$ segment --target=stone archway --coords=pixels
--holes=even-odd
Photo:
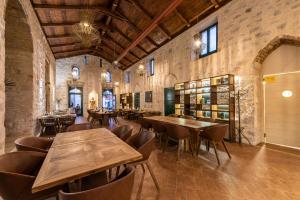
[[[254,63],[262,64],[265,59],[275,50],[280,46],[284,44],[286,44],[296,46],[300,46],[300,37],[287,35],[282,35],[276,37],[267,44],[264,48],[260,50],[254,60]]]
[[[300,46],[300,37],[296,36],[288,35],[280,35],[271,40],[266,46],[259,51],[253,62],[253,66],[255,70],[255,73],[253,77],[254,83],[253,87],[254,93],[254,100],[253,107],[255,108],[254,113],[254,143],[257,143],[264,142],[264,117],[263,112],[264,114],[264,108],[263,103],[264,105],[263,90],[263,80],[262,67],[263,63],[269,55],[282,45],[285,45]]]
[[[5,118],[6,140],[6,151],[13,149],[13,141],[17,138],[24,135],[31,135],[33,130],[33,43],[30,28],[28,24],[26,15],[19,1],[17,0],[9,0],[7,3],[5,15],[5,100]]]

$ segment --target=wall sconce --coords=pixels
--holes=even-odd
[[[119,87],[119,82],[116,82],[114,83],[115,87]]]
[[[282,93],[282,96],[288,98],[292,96],[293,95],[292,91],[288,90],[284,90]]]
[[[145,74],[146,74],[146,70],[144,65],[140,64],[137,69],[138,70],[136,70],[139,75],[142,76]]]

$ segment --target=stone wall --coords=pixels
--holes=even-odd
[[[51,108],[54,106],[54,97],[53,97],[55,86],[54,87],[55,79],[55,59],[47,42],[31,4],[28,0],[9,0],[4,1],[0,1],[0,153],[3,153],[5,140],[5,129],[4,125],[5,117],[5,88],[4,79],[6,78],[5,73],[5,57],[11,53],[5,51],[5,47],[10,45],[5,36],[5,29],[10,26],[6,26],[6,10],[8,2],[12,5],[16,5],[19,4],[22,9],[20,9],[24,14],[25,17],[21,19],[20,23],[27,24],[30,31],[32,42],[32,51],[31,56],[29,55],[22,60],[21,50],[18,53],[18,49],[15,49],[16,59],[18,58],[18,62],[23,63],[30,72],[31,70],[31,83],[32,88],[26,88],[26,90],[21,90],[19,95],[31,96],[32,100],[31,102],[23,102],[23,106],[31,107],[30,119],[26,120],[26,124],[21,121],[17,122],[19,127],[24,128],[22,132],[11,135],[11,137],[6,138],[6,143],[12,143],[15,138],[24,135],[29,135],[36,134],[39,130],[39,126],[37,121],[37,117],[43,114],[45,110],[45,67],[46,59],[50,65],[50,83],[52,98]],[[9,112],[21,112],[17,106],[14,111],[13,107]],[[27,63],[29,57],[31,57],[31,63]],[[9,101],[13,101],[17,98],[13,98]],[[16,33],[22,35],[22,32]],[[14,26],[18,26],[15,23]],[[15,10],[14,12],[19,12]]]
[[[217,11],[151,54],[141,62],[145,65],[150,58],[154,57],[156,62],[155,69],[155,75],[151,77],[140,77],[134,72],[140,63],[137,64],[128,69],[133,75],[130,84],[123,83],[121,89],[121,93],[128,92],[141,92],[141,107],[164,110],[163,99],[163,88],[174,86],[175,83],[230,73],[240,77],[240,88],[245,94],[242,98],[242,124],[246,129],[246,133],[254,144],[261,142],[263,135],[262,112],[263,114],[262,91],[261,62],[255,62],[258,55],[266,51],[260,51],[274,39],[283,35],[294,36],[299,36],[300,25],[299,20],[300,4],[300,0],[264,0],[266,1],[256,0],[249,1],[241,0],[234,0]],[[218,52],[204,58],[198,59],[194,54],[193,37],[196,33],[218,21],[219,35],[219,43]],[[143,102],[144,96],[144,91],[152,90],[155,101],[151,104],[146,104]]]
[[[100,68],[100,58],[95,56],[87,55],[83,55],[62,59],[58,59],[56,62],[56,109],[60,109],[60,110],[68,108],[68,94],[69,86],[75,85],[83,87],[83,106],[84,116],[87,116],[87,112],[86,112],[90,105],[89,101],[93,98],[96,100],[96,105],[101,108],[102,102],[102,93],[101,76],[101,72],[107,69],[109,69],[112,74],[112,79],[113,83],[116,81],[120,81],[121,77],[121,70],[113,68],[108,62],[102,59],[103,66],[104,67]],[[80,70],[80,79],[74,83],[72,80],[72,66],[78,66]],[[119,97],[119,88],[114,86],[114,93]],[[84,56],[87,56],[87,64],[84,63]],[[119,105],[119,98],[117,98],[117,105]]]

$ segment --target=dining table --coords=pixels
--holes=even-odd
[[[136,161],[142,158],[142,155],[137,151],[119,138],[109,130],[105,128],[100,128],[96,129],[92,129],[70,132],[58,133],[55,138],[38,173],[37,177],[32,187],[32,192],[34,193],[57,186],[64,184],[71,183],[89,175],[99,172],[111,169],[111,168]]]
[[[153,116],[149,117],[144,117],[144,119],[152,120],[153,121],[157,121],[161,123],[171,124],[172,125],[185,127],[189,129],[191,134],[189,140],[190,138],[190,148],[187,148],[193,153],[195,153],[198,147],[200,142],[201,142],[199,137],[200,131],[210,127],[219,125],[219,123],[217,123],[202,121],[191,119],[187,119],[175,117],[165,116]]]

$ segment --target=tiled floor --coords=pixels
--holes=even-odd
[[[150,158],[150,162],[162,190],[158,193],[148,171],[147,170],[143,179],[141,167],[137,167],[135,179],[134,190],[132,196],[132,200],[140,199],[141,200],[201,200],[203,199],[212,200],[295,200],[300,199],[300,155],[289,153],[271,149],[264,146],[254,147],[246,145],[227,144],[233,158],[230,161],[224,152],[220,150],[221,166],[218,167],[215,157],[212,151],[208,153],[204,151],[197,157],[193,157],[188,153],[184,153],[179,161],[176,161],[176,146],[168,148],[164,154],[159,148],[155,149]],[[120,119],[120,124],[130,124],[134,126],[134,133],[138,132],[139,126],[137,123]]]

